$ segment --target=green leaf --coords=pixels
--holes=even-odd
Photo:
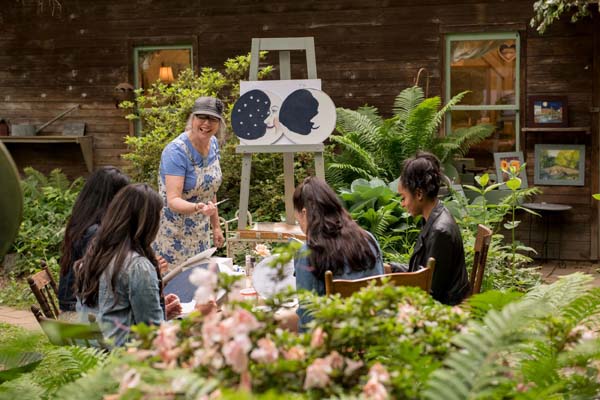
[[[486,187],[489,182],[489,176],[486,172],[484,175],[478,176],[475,177],[475,181],[482,187]]]
[[[517,177],[513,177],[506,182],[506,186],[511,190],[514,191],[518,190],[521,186],[521,179]]]

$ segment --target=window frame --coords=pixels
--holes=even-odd
[[[520,95],[521,83],[520,79],[521,49],[520,32],[507,32],[487,33],[481,32],[479,33],[449,33],[445,35],[444,75],[444,82],[445,90],[444,95],[446,104],[451,98],[452,89],[451,86],[451,46],[453,41],[484,40],[515,40],[516,57],[515,58],[515,104],[489,105],[463,105],[459,104],[452,107],[452,111],[495,111],[510,110],[515,111],[515,151],[521,151],[520,134]],[[446,115],[445,133],[450,135],[451,131],[452,121],[451,110]]]
[[[174,44],[172,45],[146,45],[134,46],[133,51],[133,56],[134,88],[139,90],[140,86],[139,65],[139,56],[141,51],[171,50],[190,50],[190,68],[194,69],[194,48],[193,44]]]
[[[154,45],[133,45],[133,75],[134,87],[136,90],[140,88],[139,61],[140,52],[143,51],[168,50],[190,50],[190,68],[195,71],[194,60],[194,43],[188,44],[176,44]],[[134,122],[134,131],[136,136],[141,136],[142,126],[140,119],[136,119]]]

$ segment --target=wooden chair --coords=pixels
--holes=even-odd
[[[53,319],[57,319],[60,313],[60,310],[58,306],[58,289],[45,261],[41,260],[41,264],[42,270],[31,276],[27,279],[30,287],[40,306],[45,317]]]
[[[69,322],[45,317],[40,309],[36,306],[31,306],[31,310],[39,324],[51,343],[58,346],[83,345],[86,347],[96,347],[107,348],[104,342],[104,338],[99,326],[95,321],[95,317],[90,318],[90,324]]]
[[[480,293],[484,271],[487,259],[488,250],[491,242],[492,232],[489,228],[483,225],[479,224],[475,241],[474,250],[474,260],[469,282],[470,286],[470,295]]]
[[[416,272],[409,272],[395,273],[380,275],[354,280],[333,279],[333,273],[330,271],[326,271],[325,278],[326,294],[329,295],[338,293],[343,297],[349,297],[355,292],[375,281],[377,285],[381,284],[383,278],[389,278],[390,283],[396,286],[408,286],[419,287],[427,292],[430,292],[432,279],[435,268],[435,258],[430,258],[427,263],[427,267]]]

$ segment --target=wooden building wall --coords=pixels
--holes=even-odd
[[[520,31],[522,43],[522,71],[521,126],[525,126],[526,96],[532,94],[566,94],[569,98],[569,118],[572,125],[592,126],[592,136],[574,135],[568,139],[588,146],[585,188],[548,187],[537,200],[567,203],[575,206],[566,218],[571,222],[562,226],[565,240],[561,255],[574,259],[597,258],[597,213],[590,194],[598,191],[597,120],[592,120],[589,107],[598,104],[598,18],[576,24],[560,23],[542,38],[528,26],[534,0],[309,0],[251,0],[190,1],[132,0],[60,0],[63,9],[53,17],[47,8],[40,13],[36,1],[0,0],[0,117],[15,123],[42,123],[73,105],[80,104],[82,108],[44,130],[44,134],[61,133],[64,121],[84,121],[95,142],[95,165],[123,165],[120,155],[126,150],[123,138],[130,130],[122,112],[115,107],[114,88],[119,82],[133,82],[133,45],[193,43],[196,50],[195,65],[220,67],[226,58],[249,52],[252,37],[315,36],[318,75],[323,81],[323,88],[338,106],[355,107],[368,103],[389,114],[395,96],[414,81],[418,69],[425,66],[430,74],[429,95],[442,95],[444,35],[448,33]],[[11,150],[19,166],[30,165],[43,170],[61,166],[69,175],[86,174],[82,157],[74,145],[12,145]],[[532,143],[551,139],[528,136],[527,159],[529,166],[529,181],[533,183]],[[304,77],[304,67],[296,66],[291,74],[295,79]],[[295,54],[292,60],[303,60]]]

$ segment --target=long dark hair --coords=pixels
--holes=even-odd
[[[376,244],[373,238],[357,224],[343,207],[341,202],[333,191],[324,180],[316,177],[309,177],[296,187],[293,197],[294,208],[298,212],[306,211],[306,227],[307,245],[310,250],[309,259],[310,263],[313,268],[312,272],[319,278],[323,277],[325,271],[330,270],[336,275],[342,273],[346,264],[354,271],[361,271],[372,268],[380,254],[375,254]]]
[[[83,238],[88,228],[95,224],[99,224],[110,203],[120,189],[129,184],[129,178],[118,169],[114,167],[108,166],[97,169],[87,180],[78,196],[66,226],[64,238],[61,246],[60,271],[61,276],[66,275],[75,261],[73,251],[74,244]]]
[[[133,184],[125,187],[118,193],[110,204],[96,235],[83,258],[75,266],[75,295],[85,304],[91,307],[95,307],[98,300],[99,283],[103,273],[113,262],[114,266],[110,282],[111,290],[115,293],[116,282],[130,251],[134,251],[146,258],[155,266],[160,281],[160,276],[158,264],[151,246],[158,232],[160,219],[160,213],[163,206],[162,199],[152,188],[145,184]]]

